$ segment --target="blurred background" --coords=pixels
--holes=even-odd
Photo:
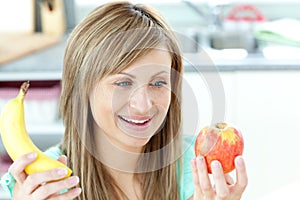
[[[185,69],[183,98],[184,112],[184,134],[195,136],[203,126],[217,120],[222,120],[235,125],[242,131],[245,142],[244,157],[247,164],[249,184],[243,197],[244,200],[289,199],[300,199],[300,195],[296,188],[300,189],[300,144],[300,104],[300,2],[296,0],[192,0],[142,0],[130,2],[147,4],[158,10],[171,25],[177,36],[182,49]],[[109,1],[101,0],[0,0],[0,110],[6,102],[17,94],[21,82],[30,80],[31,86],[25,101],[25,113],[27,129],[35,143],[43,150],[58,143],[63,135],[64,128],[58,112],[58,105],[64,49],[70,31],[95,7]],[[11,162],[0,141],[0,175],[6,171]],[[7,195],[0,189],[0,200],[7,199]],[[195,117],[189,113],[196,110]]]

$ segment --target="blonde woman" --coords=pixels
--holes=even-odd
[[[26,175],[24,169],[27,165],[35,160],[35,154],[29,154],[22,157],[13,163],[6,177],[7,181],[6,188],[9,189],[14,199],[47,199],[116,200],[122,199],[135,200],[180,200],[193,199],[197,200],[220,199],[236,200],[240,199],[247,184],[247,177],[244,163],[241,157],[236,158],[237,179],[234,184],[228,175],[223,174],[221,165],[218,161],[214,161],[213,166],[214,188],[211,184],[203,158],[194,158],[192,142],[185,146],[181,131],[181,86],[183,69],[180,51],[170,28],[159,14],[150,8],[142,5],[135,5],[125,2],[117,2],[103,5],[91,12],[73,31],[68,40],[64,60],[60,108],[66,129],[62,143],[58,146],[49,149],[46,153],[66,164],[73,170],[73,175],[67,179],[58,180],[65,175],[64,170],[56,169],[41,173]]]

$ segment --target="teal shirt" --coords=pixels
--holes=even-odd
[[[192,171],[190,163],[191,160],[194,156],[194,141],[193,137],[186,137],[185,135],[184,140],[184,144],[182,162],[182,175],[181,180],[179,176],[178,178],[179,184],[179,188],[180,200],[186,200],[190,198],[194,193],[194,188],[192,176]],[[9,173],[7,173],[2,176],[0,181],[1,185],[10,195],[11,198],[12,196],[13,190],[15,182],[15,181],[14,177]],[[63,155],[60,148],[56,146],[52,147],[46,151],[45,152],[48,156],[56,160],[59,156]],[[180,174],[179,171],[179,167],[177,167],[177,176],[181,175]]]

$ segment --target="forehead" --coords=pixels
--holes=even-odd
[[[171,67],[172,61],[170,53],[166,48],[155,48],[157,49],[152,49],[150,52],[145,55],[139,58],[125,69],[124,68],[123,72],[137,72],[135,73],[144,72],[154,72],[158,70],[168,71],[168,73],[171,69]]]

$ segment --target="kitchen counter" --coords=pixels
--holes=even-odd
[[[249,54],[246,58],[238,60],[234,59],[228,59],[216,56],[205,50],[198,53],[186,53],[183,57],[185,69],[186,72],[207,71],[229,71],[262,70],[300,70],[300,57],[297,59],[266,59],[261,53]],[[60,79],[62,70],[64,51],[66,40],[64,40],[57,45],[52,46],[48,48],[24,57],[12,62],[6,64],[0,65],[0,81],[10,80],[12,76],[17,80],[33,79],[35,80]],[[47,76],[43,75],[47,74]]]
[[[0,80],[2,81],[14,79],[15,80],[23,80],[27,79],[32,80],[30,79],[37,80],[49,80],[47,79],[53,80],[61,78],[61,74],[63,62],[64,51],[66,40],[64,40],[58,44],[42,50],[23,57],[17,60],[10,62],[6,64],[0,65]],[[44,75],[47,74],[47,76]]]
[[[258,53],[256,54],[249,54],[246,58],[242,59],[237,59],[215,58],[213,56],[206,58],[208,59],[201,60],[201,56],[198,54],[185,54],[186,58],[184,61],[185,71],[189,72],[193,72],[197,70],[202,71],[211,71],[215,70],[222,71],[252,71],[261,70],[265,71],[272,70],[300,70],[300,59],[285,59],[286,58],[280,59],[281,58],[275,59],[269,59],[265,58],[262,54]]]

